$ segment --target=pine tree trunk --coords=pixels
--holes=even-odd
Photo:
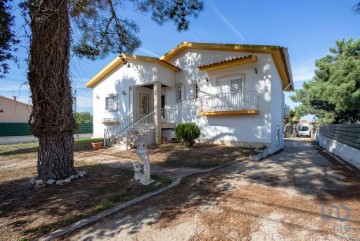
[[[56,179],[54,180],[62,179],[66,178],[75,173],[73,162],[73,146],[74,140],[72,132],[59,132],[57,133],[46,133],[39,137],[38,163],[37,168],[39,177],[43,180]]]
[[[67,0],[37,0],[30,3],[29,9],[31,21],[31,30],[30,57],[28,77],[31,93],[33,107],[29,122],[33,135],[39,138],[38,165],[37,164],[39,178],[43,180],[54,179],[61,179],[66,178],[75,173],[73,161],[73,146],[74,142],[73,135],[76,125],[73,115],[73,100],[71,86],[69,78],[70,34],[70,27],[67,4]]]

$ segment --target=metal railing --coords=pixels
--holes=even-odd
[[[229,93],[224,93],[213,95],[207,96],[200,99],[200,111],[205,112],[225,111],[248,110],[259,110],[259,96],[258,92],[252,91],[247,92]]]
[[[133,124],[133,115],[132,113],[123,119],[118,121],[118,124],[110,126],[107,126],[104,131],[104,147],[108,146],[111,142],[111,139],[113,139],[125,134],[126,134],[127,129],[131,127]]]
[[[135,130],[142,134],[145,133],[149,132],[151,128],[152,129],[155,128],[154,116],[154,112],[151,112],[132,125],[129,129]]]
[[[176,123],[177,117],[177,112],[178,114],[177,108],[163,108],[162,107],[161,112],[162,123]]]
[[[155,128],[154,117],[154,112],[152,112],[147,115],[135,123],[129,128],[126,131],[126,151],[128,148],[130,143],[131,144],[135,145],[135,140],[138,135],[144,135],[150,132],[150,130]]]

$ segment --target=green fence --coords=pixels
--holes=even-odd
[[[360,150],[360,124],[331,124],[329,125],[324,125],[320,126],[319,133],[319,134],[329,138],[340,142]]]
[[[80,134],[93,133],[93,123],[83,123],[79,124],[79,127],[76,133],[76,134]]]
[[[0,137],[3,136],[27,136],[32,135],[30,131],[30,127],[28,123],[18,123],[0,122]],[[75,134],[77,134],[93,133],[93,123],[83,123],[79,124],[79,127]]]

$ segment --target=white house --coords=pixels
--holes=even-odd
[[[271,148],[272,154],[283,147],[283,122],[285,105],[283,91],[290,91],[294,89],[288,53],[285,47],[262,45],[222,44],[184,42],[159,58],[132,55],[128,56],[123,54],[116,58],[88,82],[86,86],[93,89],[94,136],[98,137],[117,138],[132,129],[141,130],[147,130],[154,139],[154,143],[160,143],[162,137],[171,138],[176,123],[193,122],[199,125],[201,129],[200,142],[207,142],[255,147],[266,145]]]

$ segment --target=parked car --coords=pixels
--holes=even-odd
[[[311,133],[312,127],[310,125],[306,124],[298,124],[296,128],[297,128],[297,135],[298,137],[303,136],[311,137]]]

